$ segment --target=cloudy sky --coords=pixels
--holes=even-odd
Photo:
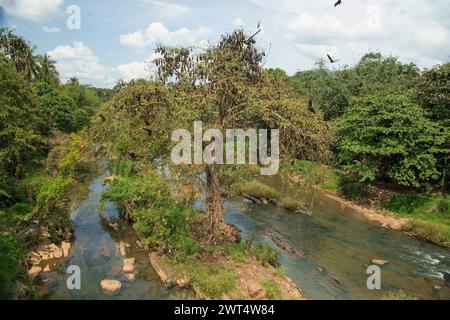
[[[254,31],[260,21],[264,31],[257,37],[259,47],[268,53],[265,63],[267,67],[281,67],[290,74],[313,67],[316,60],[326,58],[327,53],[340,60],[341,65],[353,65],[366,51],[373,50],[398,56],[402,61],[415,63],[423,68],[450,61],[450,0],[343,0],[342,6],[333,7],[335,0],[185,0],[126,0],[0,0],[0,26],[15,27],[17,32],[39,46],[39,53],[48,53],[59,62],[57,66],[64,80],[74,76],[86,83],[103,87],[111,87],[119,79],[129,79],[146,76],[151,72],[148,61],[154,59],[153,50],[159,44],[170,46],[196,46],[203,47],[215,42],[222,33],[231,31],[238,27],[244,27],[250,32]],[[80,29],[75,28],[78,8],[80,13]]]

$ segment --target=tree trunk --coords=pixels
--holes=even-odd
[[[218,172],[216,165],[206,165],[206,179],[207,185],[206,189],[207,193],[206,198],[206,211],[208,215],[209,225],[208,236],[206,242],[209,244],[226,241],[237,242],[240,237],[238,229],[225,223],[224,216],[221,193],[220,182]]]

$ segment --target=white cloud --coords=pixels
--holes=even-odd
[[[37,22],[49,20],[51,18],[60,13],[60,9],[64,2],[63,0],[0,0],[0,6],[4,8],[6,14],[18,17]]]
[[[389,0],[344,0],[342,5],[334,9],[332,1],[262,0],[251,0],[255,3],[274,12],[263,21],[269,26],[267,36],[272,43],[271,64],[280,64],[291,72],[295,69],[302,68],[310,68],[315,60],[326,58],[327,52],[337,59],[341,59],[341,63],[350,65],[356,63],[363,54],[370,50],[377,50],[384,54],[391,54],[399,56],[402,61],[415,63],[420,67],[428,67],[437,63],[448,61],[448,49],[450,45],[450,26],[443,11],[449,13],[448,0],[419,0],[411,1]],[[282,56],[292,56],[298,54],[297,60]]]
[[[126,81],[129,81],[133,79],[144,79],[148,80],[152,78],[152,77],[156,75],[156,67],[152,62],[160,56],[154,53],[151,57],[142,62],[133,62],[117,66],[115,69],[119,75],[120,78]]]
[[[42,28],[44,32],[51,33],[58,33],[62,30],[61,29],[55,26],[47,27],[48,26],[43,26]]]
[[[160,44],[164,46],[175,47],[181,46],[181,47],[197,45],[202,39],[202,37],[206,37],[212,31],[208,28],[202,27],[194,29],[189,29],[184,27],[171,32],[160,22],[155,23],[151,23],[146,29],[139,30],[135,32],[124,35],[120,35],[120,43],[126,46],[132,47],[136,49],[141,49],[154,46]]]
[[[186,13],[190,11],[188,7],[181,5],[165,1],[147,0],[139,0],[142,2],[150,4],[155,7],[162,13],[167,16],[172,17],[178,16]]]
[[[114,79],[111,73],[111,70],[101,64],[100,59],[93,53],[91,49],[79,41],[74,41],[73,46],[67,45],[58,45],[55,49],[48,52],[51,57],[57,61],[57,68],[61,75],[62,80],[65,81],[72,77],[78,78],[81,82],[98,86],[109,86],[114,83]]]

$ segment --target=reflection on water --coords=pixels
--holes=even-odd
[[[75,240],[72,247],[70,259],[57,270],[41,274],[39,293],[41,298],[54,299],[155,299],[190,298],[190,292],[166,289],[149,262],[145,250],[141,250],[135,243],[138,239],[134,230],[119,218],[119,213],[114,204],[107,202],[100,211],[101,194],[108,188],[102,184],[104,176],[96,178],[91,186],[88,199],[79,204],[76,210],[71,213],[71,217]],[[66,283],[67,276],[66,269],[69,265],[78,265],[81,270],[81,290],[68,290]],[[136,257],[136,280],[132,282],[128,281],[122,271],[123,261],[127,257]],[[104,279],[113,279],[121,281],[123,288],[116,294],[108,294],[101,289],[100,282]],[[125,258],[120,255],[119,245],[120,240],[131,245],[127,250]],[[107,226],[112,220],[119,225],[119,231],[115,231]]]
[[[282,267],[310,299],[368,299],[379,298],[390,291],[403,290],[406,294],[422,299],[450,299],[450,286],[444,280],[444,273],[450,273],[450,251],[392,230],[388,230],[372,224],[348,209],[342,209],[340,205],[318,193],[290,187],[286,182],[281,182],[280,178],[266,177],[264,181],[284,192],[313,204],[311,208],[312,217],[267,205],[243,204],[242,199],[232,199],[226,203],[227,210],[226,219],[241,229],[244,237],[252,234],[262,241],[271,242],[263,233],[270,231],[284,239],[297,249],[305,253],[307,259],[303,260],[282,252]],[[366,271],[369,263],[376,258],[390,261],[387,265],[381,267],[382,290],[368,290],[366,284],[368,275]],[[318,271],[319,267],[326,272]]]

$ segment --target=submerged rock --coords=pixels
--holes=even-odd
[[[126,273],[125,276],[128,281],[132,282],[136,280],[136,274],[134,273]]]
[[[382,266],[388,263],[388,261],[380,259],[372,259],[371,262],[376,265]]]
[[[100,284],[102,288],[103,289],[110,292],[116,292],[120,290],[122,285],[120,281],[116,280],[106,279],[104,280],[102,280]]]
[[[125,273],[133,273],[135,269],[135,258],[126,258],[128,259],[124,259],[124,263],[123,270]]]

